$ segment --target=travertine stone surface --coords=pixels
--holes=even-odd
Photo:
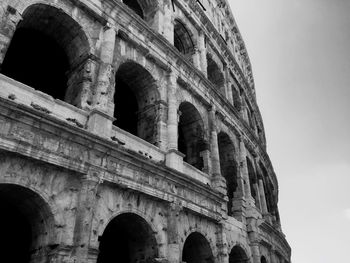
[[[290,262],[291,250],[281,229],[278,207],[278,182],[266,150],[264,128],[256,100],[254,82],[250,62],[241,36],[226,0],[165,0],[125,0],[121,1],[81,0],[1,0],[0,7],[0,205],[2,217],[2,235],[7,242],[0,243],[0,257],[7,253],[25,255],[19,262],[128,262],[197,263],[268,262],[283,263]],[[39,43],[47,40],[44,52],[36,51],[29,64],[17,55],[34,43]],[[65,96],[59,96],[53,85],[56,80],[48,78],[44,73],[35,76],[33,69],[41,73],[51,68],[63,81],[60,87]],[[43,57],[45,49],[49,55],[60,50],[67,56],[65,68],[53,59]],[[20,220],[27,229],[22,238],[12,243],[12,231]]]

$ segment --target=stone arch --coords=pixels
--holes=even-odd
[[[177,50],[184,55],[190,57],[193,55],[195,46],[193,40],[193,35],[192,33],[180,19],[176,18],[175,20],[174,18],[174,45]]]
[[[261,256],[260,261],[260,263],[267,263],[266,257],[265,256]]]
[[[114,116],[116,120],[114,124],[130,133],[143,139],[150,143],[157,145],[158,142],[157,119],[160,114],[159,104],[160,102],[160,94],[158,88],[158,83],[151,73],[145,68],[139,64],[131,60],[127,60],[120,64],[116,72],[115,79],[116,85],[115,83],[114,102],[115,106],[114,111]]]
[[[48,260],[51,249],[55,247],[57,243],[57,233],[55,233],[55,226],[57,222],[54,217],[54,212],[49,203],[41,193],[25,185],[9,182],[12,180],[0,180],[0,205],[2,213],[0,220],[1,224],[4,228],[1,232],[2,236],[1,240],[7,241],[0,245],[1,255],[5,258],[11,258],[13,262],[23,263],[30,262],[40,262]]]
[[[138,1],[136,0],[122,0],[122,2],[126,5],[132,10],[140,17],[143,19],[144,19],[144,14],[143,10],[140,5]]]
[[[224,75],[210,53],[207,53],[207,74],[209,81],[211,81],[216,87],[223,96],[225,96],[225,80]]]
[[[136,13],[136,14],[147,22],[151,24],[152,24],[156,12],[159,6],[159,4],[158,0],[123,0],[121,1]]]
[[[82,92],[81,77],[81,67],[78,66],[90,55],[90,40],[79,23],[60,7],[50,3],[36,2],[24,8],[22,15],[22,19],[18,24],[3,62],[1,72],[6,75],[50,95],[55,98],[63,100],[76,106],[80,106],[80,96]]]
[[[235,154],[235,148],[233,143],[231,139],[227,134],[223,132],[219,132],[217,137],[219,150],[219,157],[220,161],[221,175],[225,177],[226,181],[227,192],[228,200],[227,206],[228,215],[232,216],[232,206],[233,202],[234,194],[237,190],[238,186],[237,178],[238,174],[238,165],[236,161]]]
[[[243,247],[239,245],[234,245],[236,246],[233,246],[229,254],[229,263],[246,263],[250,262],[249,258],[247,253]]]
[[[198,110],[191,103],[184,101],[179,106],[179,112],[180,116],[178,126],[178,150],[185,154],[184,161],[192,165],[201,171],[204,167],[204,162],[201,153],[209,148],[208,143],[205,139],[205,134],[204,123],[202,118]]]
[[[211,245],[207,238],[201,233],[197,231],[192,231],[187,237],[184,242],[181,255],[182,257],[182,262],[191,263],[200,263],[204,262],[213,263],[215,262],[213,254]]]
[[[104,230],[102,236],[99,237],[100,244],[99,249],[100,250],[97,262],[98,263],[112,262],[114,260],[119,260],[126,263],[129,262],[153,262],[152,260],[159,257],[159,247],[155,233],[157,233],[156,229],[142,216],[139,213],[122,211],[115,216],[109,221]]]

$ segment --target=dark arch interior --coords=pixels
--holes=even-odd
[[[239,246],[234,246],[231,250],[230,254],[229,255],[229,263],[245,263],[249,262],[248,258],[244,250]]]
[[[97,261],[97,263],[104,263],[121,262],[125,263],[144,262],[150,262],[157,257],[158,253],[156,241],[151,228],[146,221],[137,215],[129,213],[126,213],[118,216],[109,223],[100,239],[99,254]]]
[[[207,74],[208,78],[219,90],[223,95],[225,95],[224,84],[224,76],[216,62],[213,59],[208,53],[207,56]]]
[[[205,150],[206,150],[208,146],[204,139],[204,125],[199,113],[194,106],[189,103],[185,102],[180,105],[179,110],[181,114],[178,126],[178,150],[184,154],[185,154],[184,161],[192,165],[198,169],[202,170],[204,166],[203,159],[200,153]]]
[[[114,114],[116,121],[113,123],[120,128],[153,144],[157,144],[157,125],[156,121],[158,113],[158,110],[156,106],[158,102],[158,94],[155,81],[148,71],[137,64],[132,62],[127,62],[120,66],[116,74],[116,82],[114,100],[115,105]]]
[[[144,19],[143,11],[137,0],[123,0],[123,3],[126,5],[131,9],[139,16],[143,19]]]
[[[137,126],[138,120],[137,116],[138,112],[138,104],[136,98],[134,94],[128,85],[118,74],[116,80],[117,89],[115,99],[115,106],[114,115],[116,118],[114,124],[123,129],[136,136],[137,136]]]
[[[261,256],[261,258],[260,262],[263,263],[267,263],[267,261],[265,257],[263,256]]]
[[[41,254],[37,252],[47,244],[40,244],[37,242],[42,242],[48,238],[45,225],[46,221],[50,220],[50,216],[47,212],[44,204],[40,197],[26,188],[14,185],[4,184],[0,184],[0,207],[1,211],[0,222],[1,229],[0,248],[1,259],[12,259],[7,262],[26,263],[35,261],[35,254]]]
[[[69,65],[66,54],[56,41],[47,35],[35,29],[27,28],[18,28],[14,35],[4,60],[1,71],[3,74],[34,88],[50,95],[58,99],[64,100],[67,83],[66,73],[69,69]]]
[[[237,168],[234,154],[235,152],[234,147],[228,135],[222,132],[218,134],[218,139],[219,153],[221,173],[225,178],[226,180],[227,191],[227,195],[229,199],[227,206],[228,206],[228,214],[232,216],[232,202],[234,197],[234,193],[237,188]]]
[[[60,9],[44,4],[33,4],[24,11],[21,22],[17,26],[15,32],[5,56],[0,72],[6,75],[58,99],[64,100],[69,103],[74,103],[80,91],[81,81],[79,73],[82,67],[77,67],[89,53],[89,43],[87,38],[79,24],[72,18]]]
[[[210,263],[214,263],[214,260],[210,246],[208,242],[204,236],[201,234],[196,232],[189,235],[185,242],[183,249],[182,257],[182,261],[188,263],[204,263],[202,262]]]
[[[194,50],[194,45],[190,34],[187,29],[180,20],[175,20],[174,29],[174,45],[183,55],[192,54]]]

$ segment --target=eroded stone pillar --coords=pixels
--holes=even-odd
[[[221,175],[220,160],[219,151],[218,140],[217,136],[216,123],[215,109],[216,108],[212,107],[209,112],[210,133],[211,149],[211,160],[212,166],[211,164],[212,172],[212,187],[222,194],[226,195],[226,182],[225,178]]]
[[[17,25],[20,21],[21,20],[21,16],[15,8],[9,5],[1,4],[0,5],[0,69],[5,57],[12,38],[15,32]]]
[[[95,108],[96,108],[107,113],[111,113],[111,109],[109,109],[109,102],[111,99],[114,87],[114,69],[112,65],[113,60],[114,56],[114,50],[115,46],[116,32],[115,28],[106,26],[104,29],[100,51],[100,66],[98,75],[97,80],[96,91],[94,104]]]
[[[157,115],[156,119],[157,131],[156,146],[158,146],[161,150],[166,151],[167,147],[167,117],[168,119],[167,113],[168,104],[164,101],[159,101],[158,105],[157,106]]]
[[[172,1],[168,0],[163,0],[165,1],[160,1],[160,5],[164,6],[160,6],[156,9],[152,18],[149,22],[151,26],[154,30],[162,35],[171,43],[174,43],[174,26],[172,20],[173,12]]]
[[[76,215],[76,219],[74,231],[74,243],[73,256],[76,263],[84,263],[89,262],[89,258],[93,257],[89,254],[96,254],[97,259],[97,253],[90,253],[92,249],[90,247],[90,241],[92,229],[92,221],[95,208],[96,204],[96,197],[98,186],[101,182],[99,181],[97,172],[94,172],[89,175],[83,176],[81,179],[81,186],[78,199],[78,205]]]
[[[244,191],[246,200],[251,200],[249,201],[254,202],[252,197],[251,192],[249,180],[249,173],[246,158],[247,157],[245,144],[243,138],[240,138],[240,168],[239,170],[241,174],[241,176],[244,182]]]
[[[205,35],[203,31],[201,30],[199,31],[198,32],[198,37],[197,44],[199,60],[199,68],[206,78],[207,76],[207,56],[205,40]]]
[[[78,64],[73,66],[74,71],[70,72],[68,78],[68,86],[65,97],[66,102],[75,106],[79,108],[86,109],[90,109],[92,102],[92,87],[95,82],[96,75],[95,73],[99,63],[97,57],[91,54],[87,54],[82,60],[78,62]]]
[[[166,165],[181,172],[183,171],[183,159],[184,155],[178,151],[178,124],[179,118],[178,114],[176,94],[177,84],[176,80],[177,76],[172,72],[168,74],[168,91],[167,95],[168,99],[168,108],[167,131],[167,148],[166,161]]]
[[[100,64],[95,91],[93,102],[93,109],[90,114],[89,119],[88,126],[88,130],[97,134],[103,137],[110,137],[112,127],[113,117],[113,93],[115,82],[114,69],[112,65],[114,54],[116,32],[115,28],[111,27],[105,27],[103,32],[100,57]]]
[[[170,206],[168,215],[167,220],[167,224],[168,246],[168,253],[167,257],[169,263],[177,263],[181,262],[181,258],[182,258],[180,246],[179,241],[179,235],[178,231],[179,217],[180,211],[182,210],[182,206],[178,204],[174,203],[171,203]]]

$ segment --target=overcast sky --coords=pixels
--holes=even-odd
[[[319,263],[350,262],[350,171],[350,0],[229,0],[235,18],[246,45],[253,69],[258,103],[264,122],[267,139],[267,149],[279,181],[279,206],[283,231],[292,248],[292,262],[297,263]]]

